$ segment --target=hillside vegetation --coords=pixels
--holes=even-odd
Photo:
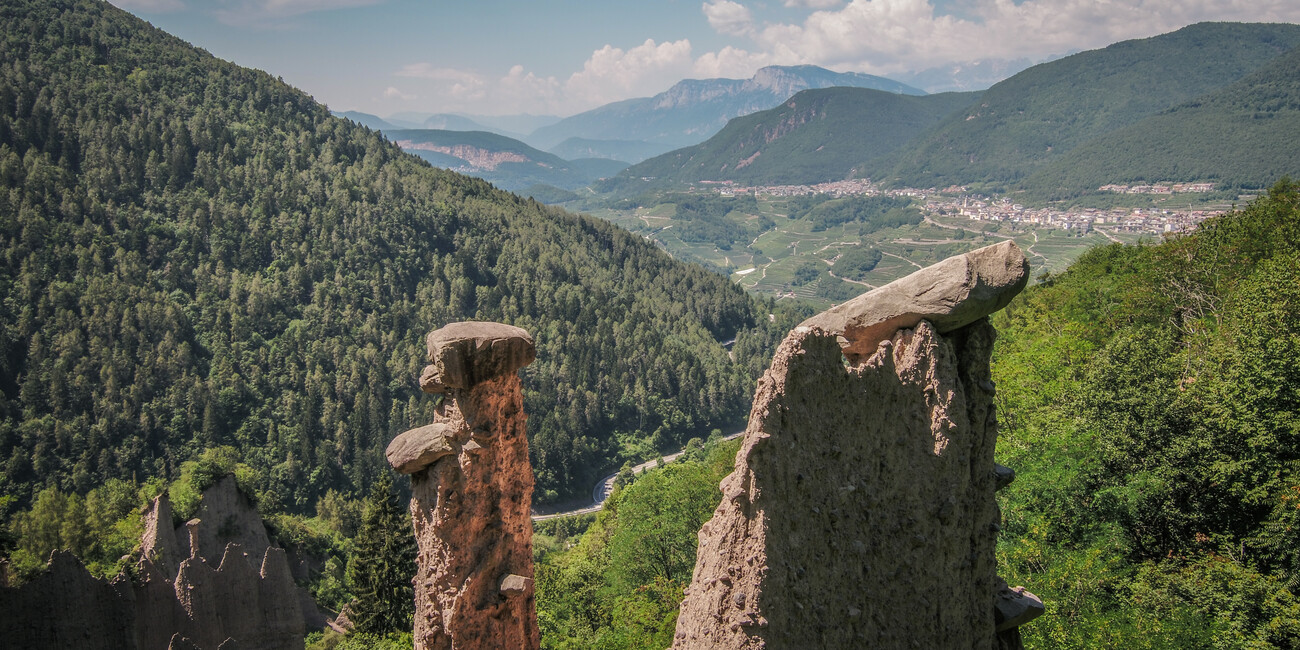
[[[357,497],[386,469],[381,450],[398,431],[432,419],[433,401],[416,388],[427,331],[457,319],[499,320],[524,327],[537,338],[538,360],[525,371],[525,398],[539,499],[585,493],[602,470],[740,419],[771,345],[766,311],[726,279],[672,259],[648,242],[595,219],[574,216],[491,188],[487,183],[429,167],[369,130],[330,115],[322,105],[267,75],[218,60],[102,2],[31,0],[0,6],[0,274],[0,514],[9,517],[45,487],[82,495],[112,479],[172,478],[206,449],[228,446],[248,470],[246,480],[264,511],[309,512],[330,489]],[[735,337],[730,354],[719,342]]]
[[[679,606],[694,569],[700,527],[709,520],[720,499],[719,481],[731,471],[740,441],[723,442],[715,438],[706,443],[692,439],[681,459],[664,467],[647,471],[634,479],[629,470],[620,475],[619,486],[592,521],[556,520],[538,526],[535,538],[537,608],[543,649],[584,650],[588,648],[666,648],[672,643]]]
[[[998,566],[1010,583],[1027,585],[1047,603],[1047,614],[1026,628],[1028,648],[1294,648],[1300,639],[1300,417],[1300,185],[1285,180],[1248,208],[1210,220],[1194,233],[1159,245],[1098,247],[1063,272],[1030,288],[994,319],[1000,335],[994,357],[1000,420],[999,461],[1016,469],[1019,478],[1001,494],[1004,519]]]
[[[916,187],[980,183],[997,186],[1018,181],[1084,142],[1230,85],[1300,44],[1300,25],[1201,23],[1149,39],[1131,40],[1035,66],[989,88],[968,110],[956,113],[898,153],[869,165],[862,175],[878,180]]]
[[[750,185],[813,183],[848,178],[856,173],[863,163],[901,147],[926,128],[977,99],[979,93],[950,93],[917,97],[864,88],[831,88],[802,91],[775,108],[732,119],[721,131],[703,143],[664,154],[628,168],[615,180],[615,184],[639,186],[643,177],[653,177],[647,186],[661,186],[703,181],[730,180]]]
[[[1238,82],[1223,89],[1088,141],[1036,172],[1023,184],[1054,199],[1095,190],[1103,184],[1144,184],[1156,182],[1213,181],[1230,188],[1260,189],[1264,180],[1300,174],[1300,149],[1294,145],[1300,138],[1300,48],[1295,49]]]

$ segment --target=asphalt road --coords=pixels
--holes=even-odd
[[[619,472],[615,472],[601,479],[592,489],[592,504],[581,508],[564,512],[541,515],[533,515],[532,520],[537,521],[596,512],[600,510],[604,502],[612,491]],[[661,459],[654,459],[632,467],[633,474],[639,474],[649,468],[657,466]],[[664,464],[670,463],[682,456],[685,450],[680,450],[674,453],[661,457]],[[734,439],[744,434],[744,430],[723,436],[723,440],[729,440]]]

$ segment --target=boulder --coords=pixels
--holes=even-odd
[[[996,630],[1001,633],[1023,625],[1033,620],[1045,612],[1045,606],[1039,598],[1022,587],[1008,587],[1006,583],[999,578],[998,583],[999,588],[995,598],[995,616]]]
[[[531,363],[537,357],[533,338],[523,329],[505,324],[488,322],[458,322],[449,324],[430,333],[427,338],[428,357],[431,364],[425,368],[420,377],[421,389],[428,393],[444,393],[451,390],[466,389],[480,382],[510,374]]]
[[[411,474],[421,470],[439,459],[454,453],[453,445],[458,431],[457,427],[445,422],[440,422],[408,430],[392,440],[386,450],[386,458],[392,468],[401,474]]]
[[[843,337],[843,354],[854,364],[875,352],[877,346],[900,329],[916,327],[923,319],[929,321],[941,335],[968,325],[1002,308],[1027,285],[1029,277],[1029,263],[1015,243],[1009,240],[948,259],[866,293],[804,321],[799,327],[815,328]]]

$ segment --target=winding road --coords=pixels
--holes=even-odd
[[[613,489],[618,471],[601,479],[592,489],[592,504],[578,509],[563,512],[546,514],[535,514],[531,517],[533,521],[539,521],[569,516],[598,512]],[[665,464],[670,463],[681,457],[685,449],[637,465],[632,468],[633,475],[639,474],[649,468],[657,466],[661,460]],[[723,440],[732,440],[744,434],[743,430],[722,437]]]

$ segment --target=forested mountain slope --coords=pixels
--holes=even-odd
[[[1248,208],[1206,221],[1195,233],[1156,245],[1102,247],[1085,254],[1065,272],[1028,289],[993,320],[999,333],[993,369],[999,399],[999,461],[1017,470],[1017,480],[1000,495],[1004,520],[998,563],[1008,581],[1033,585],[1048,607],[1047,615],[1025,628],[1027,648],[1294,648],[1300,641],[1300,369],[1300,185],[1284,180]]]
[[[1125,41],[1030,68],[989,88],[970,110],[954,114],[903,151],[870,164],[864,177],[918,187],[976,183],[1008,183],[1022,179],[1038,168],[1084,142],[1233,83],[1300,44],[1300,25],[1278,24],[1200,23],[1153,38]]]
[[[756,303],[724,278],[672,260],[649,243],[598,220],[570,215],[493,189],[487,183],[429,167],[370,130],[330,115],[326,108],[268,75],[219,60],[101,1],[18,0],[0,6],[0,355],[0,490],[21,505],[44,486],[81,493],[113,476],[133,480],[173,475],[180,464],[208,447],[234,446],[253,470],[262,510],[306,510],[331,487],[358,495],[383,468],[382,449],[397,431],[430,420],[433,401],[416,389],[426,331],[456,319],[492,319],[523,326],[537,338],[538,360],[524,375],[539,497],[586,491],[599,471],[622,460],[618,450],[665,445],[742,418],[756,373],[768,354]],[[736,337],[733,362],[719,342]]]
[[[1057,198],[1089,191],[1109,183],[1136,184],[1173,181],[1214,181],[1230,187],[1258,189],[1285,175],[1300,176],[1300,80],[1300,48],[1295,49],[1231,86],[1086,142],[1038,171],[1024,182],[1025,187]]]
[[[407,151],[435,165],[482,178],[503,189],[518,191],[540,183],[566,189],[577,189],[606,174],[591,175],[588,167],[565,160],[556,155],[535,149],[520,141],[506,136],[484,131],[464,131],[433,129],[416,129],[412,130],[385,130],[383,134]],[[600,171],[608,171],[610,176],[626,166],[608,161]]]
[[[628,168],[612,182],[624,184],[653,176],[653,184],[677,184],[709,180],[730,180],[750,184],[795,184],[827,182],[851,177],[863,163],[899,148],[925,129],[976,100],[978,93],[949,93],[923,96],[905,95],[880,90],[842,87],[802,91],[775,108],[733,119],[721,131],[703,143],[664,154]]]

